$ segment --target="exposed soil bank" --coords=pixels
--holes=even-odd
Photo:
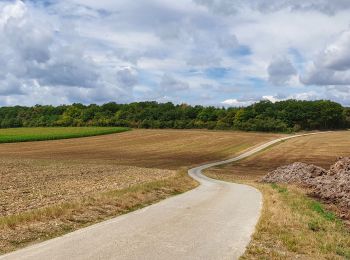
[[[349,219],[350,217],[350,157],[343,157],[345,158],[340,158],[331,166],[329,171],[315,165],[298,162],[288,165],[280,167],[264,176],[262,179],[263,182],[274,183],[290,183],[297,184],[309,188],[309,193],[313,196],[321,199],[329,203],[337,205],[341,210],[342,217]]]

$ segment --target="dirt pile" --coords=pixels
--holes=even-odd
[[[326,175],[327,171],[320,167],[311,164],[311,165],[299,162],[294,163],[286,166],[282,166],[271,172],[262,179],[263,182],[276,183],[287,183],[308,184],[314,181],[315,178],[321,176]]]
[[[280,167],[266,175],[262,180],[263,182],[274,183],[292,183],[301,185],[310,188],[311,195],[318,197],[329,203],[333,203],[338,205],[346,212],[350,215],[350,160],[348,156],[343,158],[339,158],[337,162],[332,165],[329,170],[326,170],[317,166],[298,162],[288,165]]]

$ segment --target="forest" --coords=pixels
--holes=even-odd
[[[181,104],[149,102],[138,102],[127,104],[119,104],[112,102],[101,105],[92,104],[88,105],[77,103],[70,105],[53,106],[49,105],[36,105],[32,107],[17,106],[0,108],[0,128],[26,127],[77,126],[121,126],[135,128],[163,128],[186,129],[206,129],[256,131],[273,132],[296,132],[302,130],[315,130],[342,129],[350,127],[350,109],[329,100],[306,101],[294,100],[288,100],[273,103],[265,100],[246,107],[230,108]]]

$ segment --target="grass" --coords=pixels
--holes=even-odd
[[[330,211],[324,209],[324,206],[319,202],[315,201],[311,201],[309,208],[316,212],[325,219],[331,221],[337,220],[336,219],[336,217],[334,213]]]
[[[295,186],[259,183],[253,180],[241,179],[235,179],[235,176],[224,174],[220,174],[220,172],[208,170],[205,174],[211,177],[227,181],[237,182],[253,186],[260,190],[263,194],[263,207],[260,218],[250,244],[241,259],[331,259],[350,259],[350,229],[332,212],[326,209],[325,205],[318,201],[307,196],[303,190]]]
[[[287,193],[288,191],[286,187],[282,187],[274,183],[270,185],[272,186],[271,187],[276,190],[280,193]]]
[[[129,130],[128,128],[120,127],[39,127],[37,128],[18,128],[0,129],[0,143],[26,142],[33,141],[55,140],[60,139],[65,139],[83,137],[93,136],[124,132]]]
[[[218,179],[251,185],[260,190],[263,195],[263,207],[256,231],[242,259],[350,259],[350,229],[343,220],[338,218],[335,212],[328,210],[337,208],[333,206],[327,205],[307,195],[307,191],[293,185],[265,184],[258,182],[260,178],[276,167],[296,161],[301,161],[318,165],[327,168],[340,156],[348,155],[350,144],[350,132],[343,131],[299,138],[290,140],[265,150],[253,156],[237,162],[207,170],[206,175]]]

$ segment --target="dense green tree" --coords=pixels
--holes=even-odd
[[[319,129],[339,129],[350,127],[350,109],[343,107],[339,104],[328,100],[309,101],[287,100],[279,102],[261,101],[250,106],[242,108],[224,108],[196,106],[192,106],[185,104],[176,105],[172,103],[142,102],[136,102],[128,104],[119,104],[112,102],[101,105],[92,104],[87,106],[79,103],[54,107],[37,105],[32,107],[17,106],[0,108],[0,128],[17,127],[58,126],[124,126],[138,128],[166,128],[187,129],[196,128],[219,129],[234,129],[250,131],[284,132]]]

